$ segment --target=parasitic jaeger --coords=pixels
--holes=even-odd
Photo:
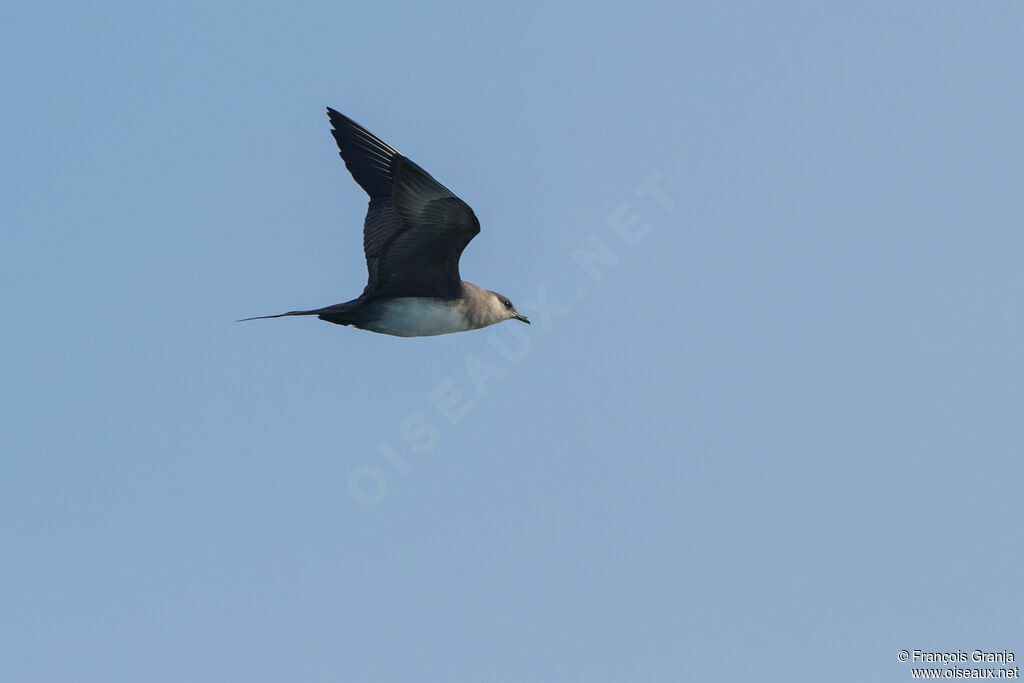
[[[363,243],[368,273],[368,283],[359,298],[323,308],[250,318],[244,320],[313,315],[328,322],[401,337],[428,336],[476,329],[511,319],[530,323],[505,296],[461,280],[458,263],[465,246],[480,232],[480,224],[471,208],[416,164],[356,122],[330,108],[326,108],[340,154],[352,176],[370,197],[363,233]]]

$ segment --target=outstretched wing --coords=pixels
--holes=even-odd
[[[364,293],[365,297],[431,296],[454,298],[461,295],[461,281],[458,264],[462,251],[480,230],[479,222],[470,207],[413,162],[354,121],[328,107],[328,113],[341,156],[353,177],[371,198],[364,226],[364,247],[369,277]]]

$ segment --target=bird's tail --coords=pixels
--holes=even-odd
[[[275,315],[259,316],[238,320],[235,322],[241,322],[259,319],[264,319],[277,318],[289,316],[297,316],[318,315],[325,309],[315,309],[317,310],[298,311],[294,311]]]
[[[354,325],[359,326],[364,317],[355,314],[360,309],[361,299],[316,309],[301,311],[295,311],[274,315],[252,317],[236,321],[241,322],[259,319],[279,318],[289,316],[307,316],[316,315],[322,320],[341,325]]]

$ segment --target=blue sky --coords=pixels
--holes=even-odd
[[[3,82],[0,282],[4,296],[0,502],[0,679],[14,681],[561,681],[908,680],[898,650],[1024,650],[1020,580],[1024,422],[1023,97],[1019,84],[1024,10],[1016,3],[734,3],[613,5],[525,3],[494,9],[471,3],[263,4],[257,3],[8,3],[0,12]],[[333,106],[372,129],[469,202],[484,228],[462,257],[463,278],[509,296],[535,323],[425,339],[394,339],[302,318],[235,324],[236,318],[332,304],[357,296],[365,280],[360,234],[366,199],[337,156],[323,107]],[[598,277],[579,262],[606,249]]]

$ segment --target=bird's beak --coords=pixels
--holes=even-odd
[[[525,316],[517,312],[514,317],[515,317],[515,319],[519,320],[527,324],[530,324],[530,320]]]

